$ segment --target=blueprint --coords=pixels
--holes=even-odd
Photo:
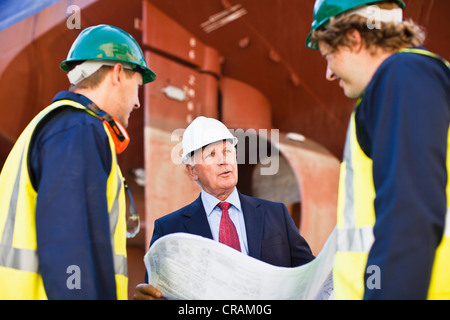
[[[213,240],[198,236],[184,233],[176,233],[165,236],[157,240],[146,254],[144,260],[149,276],[149,283],[160,290],[167,299],[198,300],[288,300],[292,299],[303,300],[325,300],[334,299],[332,272],[334,256],[336,249],[336,230],[330,236],[316,259],[302,266],[291,268],[279,267],[271,265],[241,253],[227,246]]]

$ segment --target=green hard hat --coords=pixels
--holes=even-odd
[[[85,28],[78,36],[74,42],[68,54],[67,59],[60,64],[60,68],[68,73],[69,70],[68,63],[72,62],[88,60],[107,60],[130,63],[138,72],[142,73],[144,84],[155,80],[156,76],[154,72],[148,68],[142,51],[135,39],[128,33],[116,27],[108,25],[99,25]]]
[[[314,7],[314,12],[312,25],[311,27],[311,31],[308,35],[306,41],[306,47],[313,49],[318,49],[318,45],[310,40],[313,31],[320,27],[325,25],[329,19],[342,13],[360,6],[378,2],[380,2],[383,0],[316,0]],[[393,0],[391,1],[396,2],[402,9],[406,6],[402,0]]]

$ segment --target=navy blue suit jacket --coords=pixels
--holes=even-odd
[[[249,256],[273,265],[285,267],[293,267],[301,265],[311,261],[314,257],[309,246],[306,241],[299,233],[284,204],[247,196],[239,193],[246,228]],[[188,233],[201,236],[212,239],[212,236],[204,207],[200,195],[194,202],[172,213],[162,217],[156,220],[153,235],[150,246],[158,239],[165,235],[178,232]]]

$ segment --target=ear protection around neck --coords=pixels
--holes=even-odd
[[[87,105],[87,108],[95,113],[97,117],[101,119],[108,129],[114,142],[116,154],[121,154],[127,147],[130,141],[128,133],[125,127],[116,119],[104,111],[99,109],[95,104],[92,103]]]
[[[111,134],[112,138],[114,142],[115,148],[117,154],[121,154],[127,147],[130,141],[130,139],[128,133],[123,125],[113,117],[109,116],[107,120],[105,117],[101,117],[101,118],[103,122],[106,126]]]

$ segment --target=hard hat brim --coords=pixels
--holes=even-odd
[[[139,65],[132,63],[131,64],[135,67],[135,71],[141,73],[143,77],[143,84],[145,84],[153,81],[156,80],[157,76],[156,75],[150,68]],[[64,60],[60,65],[60,69],[66,72],[70,71],[69,70],[68,63],[73,62],[81,62],[86,60]],[[118,63],[122,62],[126,62],[129,63],[129,61],[123,61],[115,59],[111,59],[104,58],[98,60],[108,60],[115,61]],[[91,60],[96,60],[94,59],[88,59]]]
[[[182,163],[184,164],[188,164],[189,162],[189,160],[194,153],[200,150],[209,145],[214,144],[221,141],[226,141],[224,140],[230,141],[233,145],[234,148],[236,146],[238,142],[238,138],[234,136],[232,138],[220,139],[216,141],[211,142],[205,145],[187,153],[182,156]]]
[[[315,50],[318,50],[319,48],[318,44],[316,42],[312,42],[311,39],[310,39],[314,30],[312,30],[308,35],[306,39],[306,44],[307,48]]]

